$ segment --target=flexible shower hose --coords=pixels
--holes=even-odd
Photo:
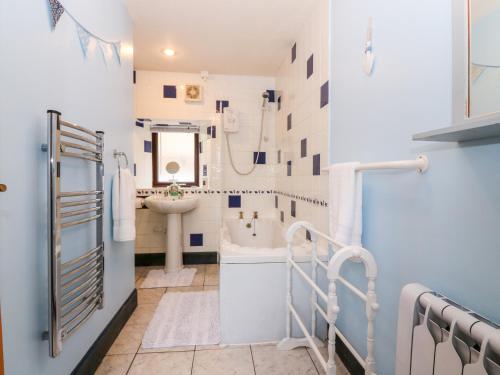
[[[230,133],[225,133],[226,141],[230,163],[234,171],[239,175],[245,176],[246,175],[250,175],[255,169],[260,156],[262,141],[264,122],[264,115],[265,109],[264,107],[262,108],[261,117],[260,130],[258,148],[257,154],[255,158],[255,160],[253,160],[253,165],[249,171],[247,172],[242,172],[237,169],[234,163],[230,146],[229,137]]]

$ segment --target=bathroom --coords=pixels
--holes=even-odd
[[[500,134],[498,30],[499,4],[494,0],[462,0],[435,2],[299,0],[204,2],[199,1],[75,0],[0,1],[1,88],[0,96],[0,374],[288,374],[500,374],[500,295],[498,270],[500,211]]]

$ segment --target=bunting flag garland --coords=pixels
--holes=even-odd
[[[53,30],[55,29],[57,24],[63,13],[67,14],[74,22],[76,26],[76,31],[84,57],[87,57],[87,55],[91,39],[95,40],[99,50],[101,51],[105,64],[107,64],[107,59],[114,55],[119,65],[121,65],[121,41],[114,42],[105,40],[92,33],[86,28],[70,13],[64,7],[58,0],[48,0],[48,2],[50,13],[51,25]]]
[[[59,1],[55,0],[47,0],[49,1],[50,13],[51,18],[52,28],[55,29],[57,23],[64,12],[64,8]]]

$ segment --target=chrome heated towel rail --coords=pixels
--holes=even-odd
[[[104,167],[102,159],[103,153],[103,132],[90,130],[62,119],[60,112],[48,110],[48,142],[41,147],[47,153],[48,175],[48,246],[49,316],[48,332],[43,336],[49,340],[49,355],[54,358],[61,352],[63,341],[82,326],[93,314],[98,309],[103,309],[104,244],[103,239],[103,185]],[[82,159],[96,164],[96,190],[61,192],[61,162],[65,157]],[[96,236],[96,245],[71,261],[62,262],[61,234],[64,229],[81,225],[95,222]]]

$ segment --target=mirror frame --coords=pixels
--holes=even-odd
[[[496,112],[470,117],[470,33],[471,29],[470,18],[470,8],[471,0],[452,0],[451,4],[452,8],[452,125],[457,126],[466,125],[470,123],[478,123],[491,124],[498,123],[500,118],[500,110]]]

